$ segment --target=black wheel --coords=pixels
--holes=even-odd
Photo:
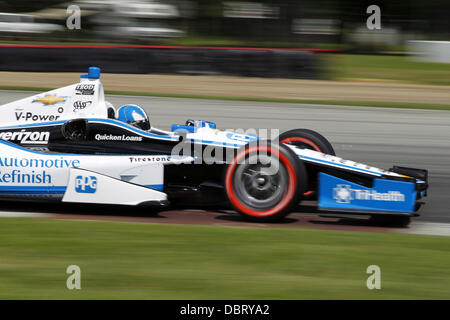
[[[336,154],[331,144],[325,137],[318,133],[312,130],[306,129],[294,129],[285,132],[279,135],[279,142],[282,143],[291,144],[304,149],[309,149],[331,155],[336,155]]]
[[[320,134],[312,130],[306,129],[295,129],[284,132],[278,138],[280,143],[282,143],[294,145],[300,148],[308,149],[331,155],[336,155],[334,150],[330,142],[324,137]],[[316,192],[317,186],[316,179],[311,179],[310,182],[311,184],[302,197],[305,199],[311,200],[316,199],[317,195]],[[317,175],[317,172],[307,172],[311,178]]]
[[[370,222],[379,226],[400,227],[405,227],[409,225],[411,220],[410,216],[400,215],[374,215],[370,217]]]
[[[234,208],[242,215],[249,219],[256,221],[272,221],[280,219],[290,213],[293,207],[300,201],[300,197],[304,192],[307,182],[306,171],[302,161],[286,146],[268,141],[257,141],[247,145],[239,150],[227,167],[225,175],[225,189],[229,200]]]

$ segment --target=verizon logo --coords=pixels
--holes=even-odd
[[[47,144],[49,140],[50,136],[50,132],[27,131],[23,129],[24,130],[13,132],[0,132],[0,139],[6,141],[17,142],[21,144]]]

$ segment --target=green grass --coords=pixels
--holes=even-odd
[[[381,55],[371,54],[322,54],[325,64],[323,70],[324,77],[332,79],[364,79],[397,81],[411,83],[439,85],[450,85],[450,63],[439,63],[419,62],[408,56]],[[244,41],[240,39],[236,39],[220,37],[207,37],[203,36],[189,35],[189,36],[173,39],[160,44],[167,45],[196,46],[225,46],[248,47],[288,47],[334,49],[349,50],[349,45],[324,43],[297,43],[278,41],[279,42],[267,41]],[[30,44],[51,45],[87,45],[91,44],[102,45],[112,45],[121,43],[94,43],[93,40],[51,41],[8,41],[2,40],[0,44],[7,44],[26,45]],[[383,49],[385,51],[393,50],[403,52],[407,52],[407,47],[403,46],[389,46]]]
[[[66,37],[62,40],[55,39],[51,41],[4,40],[0,40],[0,44],[29,45],[114,45],[162,45],[185,46],[201,46],[222,47],[226,47],[230,46],[235,47],[251,47],[274,48],[311,48],[334,49],[346,49],[349,45],[329,43],[314,43],[300,42],[278,41],[250,40],[246,40],[234,38],[207,36],[189,35],[179,38],[167,39],[157,42],[158,43],[142,41],[144,42],[119,42],[115,41],[107,42],[96,42],[96,39],[70,39]]]
[[[169,225],[12,218],[0,220],[0,299],[7,299],[115,299],[329,299],[450,299],[450,238],[399,234],[343,232],[279,228],[250,228],[182,225]],[[373,264],[381,266],[382,290],[367,290],[366,285],[366,268]],[[66,290],[66,267],[77,264],[81,269],[81,290]]]
[[[310,48],[333,49],[337,49],[341,50],[346,49],[349,45],[330,43],[316,43],[318,42],[311,43],[305,42],[277,41],[254,40],[223,37],[187,35],[187,36],[168,40],[163,44],[186,46],[204,46],[221,47],[225,46],[242,47],[277,48]]]
[[[302,99],[280,98],[241,97],[226,96],[191,94],[182,94],[160,93],[143,92],[121,91],[104,90],[106,94],[116,95],[141,96],[167,97],[174,98],[210,99],[217,100],[240,101],[270,102],[279,103],[290,103],[309,104],[332,105],[371,107],[396,108],[421,109],[440,110],[450,110],[450,104],[424,104],[420,103],[398,102],[368,101],[335,100],[320,100]]]
[[[336,79],[371,79],[397,81],[411,83],[439,85],[450,85],[450,64],[440,63],[418,62],[409,57],[403,56],[373,55],[338,54],[325,55],[326,65],[326,71],[329,77]]]
[[[450,110],[450,104],[426,104],[420,103],[398,102],[368,101],[335,100],[319,100],[301,99],[279,98],[242,97],[238,96],[227,96],[192,94],[177,94],[171,93],[149,92],[121,91],[105,90],[105,94],[116,95],[139,96],[161,97],[178,98],[207,99],[217,100],[240,101],[270,102],[279,103],[293,103],[310,104],[333,105],[371,107],[398,108],[419,109],[442,110]],[[7,90],[30,91],[42,92],[54,89],[54,88],[35,87],[15,86],[0,86],[0,90]]]
[[[1,39],[0,44],[25,45],[68,45],[66,46],[73,45],[106,45],[104,46],[113,45],[119,45],[122,43],[106,42],[97,42],[94,40],[88,41],[87,39],[86,41],[72,40],[68,41],[65,39],[66,41],[60,41],[56,40],[52,41],[38,41],[16,40],[2,40]]]
[[[340,80],[357,79],[389,81],[397,81],[405,83],[413,83],[433,85],[450,85],[450,64],[436,63],[417,62],[408,57],[400,56],[366,55],[330,54],[323,56],[325,67],[325,74],[327,78]],[[193,94],[176,94],[168,92],[150,92],[116,91],[106,90],[105,94],[125,95],[167,97],[246,101],[299,103],[312,104],[342,105],[380,107],[423,109],[446,110],[450,110],[450,104],[443,104],[376,101],[330,100],[314,100],[304,99],[248,97]],[[0,86],[1,90],[46,91],[54,88],[14,86]]]

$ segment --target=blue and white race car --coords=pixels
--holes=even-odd
[[[323,136],[311,130],[295,129],[283,133],[276,139],[269,140],[250,135],[218,130],[213,122],[188,120],[185,124],[173,125],[170,132],[152,127],[144,109],[136,105],[126,105],[116,110],[105,98],[98,68],[90,67],[88,75],[82,75],[79,83],[50,91],[0,106],[0,198],[8,200],[36,200],[122,205],[180,206],[199,205],[231,206],[238,212],[249,219],[259,221],[273,221],[282,218],[294,210],[303,199],[317,200],[319,210],[387,217],[398,222],[406,224],[419,208],[428,186],[426,170],[401,167],[384,170],[336,157],[332,146]]]

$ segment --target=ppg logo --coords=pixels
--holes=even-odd
[[[94,176],[77,176],[75,180],[75,191],[78,193],[95,193],[97,190],[97,178]]]

